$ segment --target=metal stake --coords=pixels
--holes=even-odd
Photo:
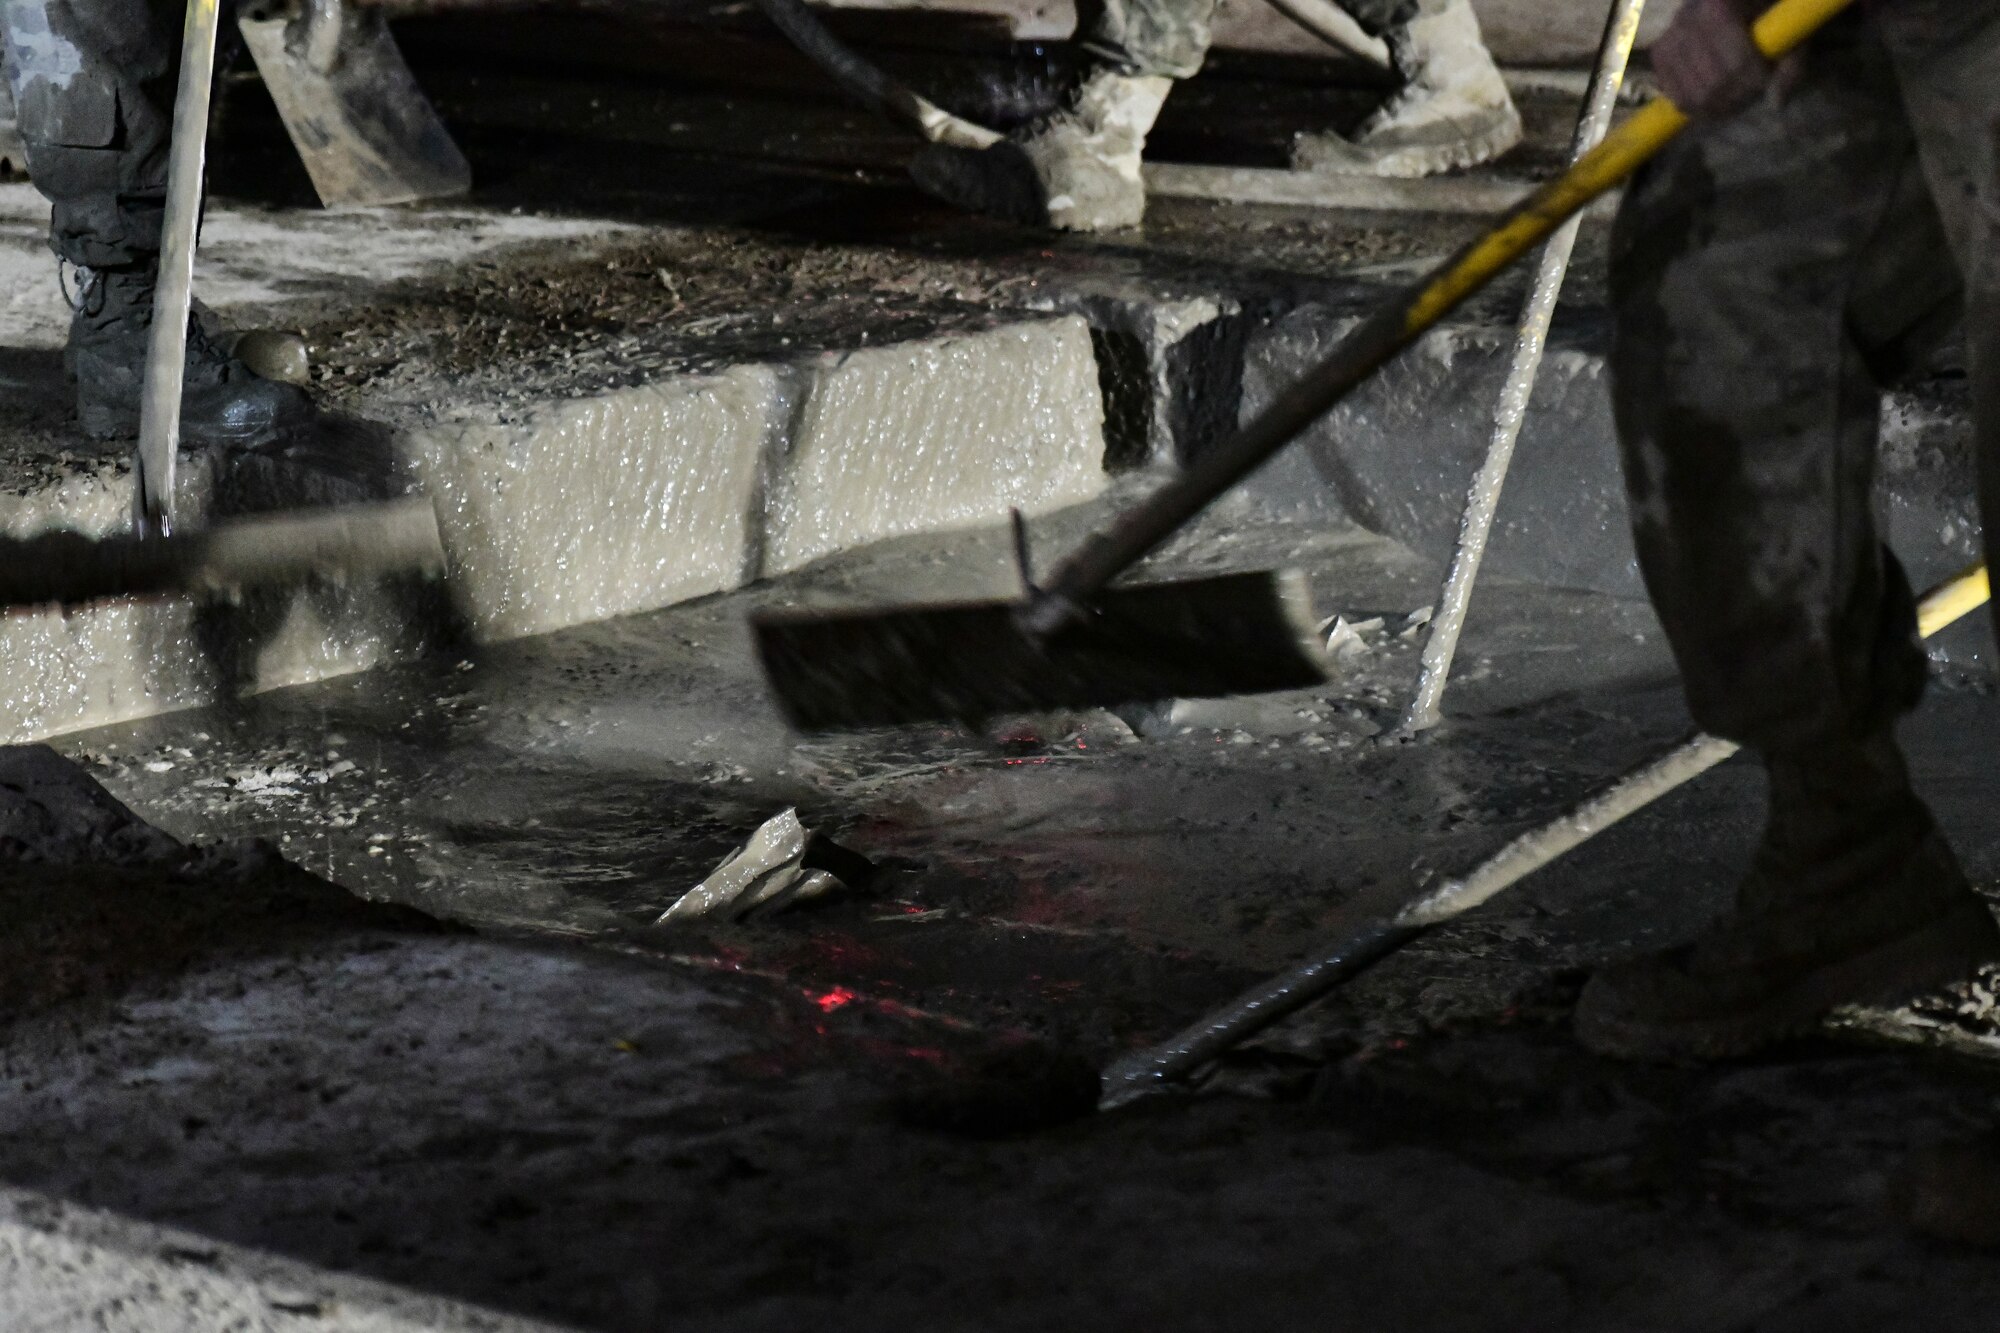
[[[1397,736],[1407,738],[1440,722],[1442,700],[1500,498],[1545,354],[1547,340],[1581,227],[1581,216],[1571,219],[1549,239],[1541,253],[1531,295],[1524,310],[1487,453],[1471,485],[1462,517],[1459,539],[1424,648],[1416,693]],[[1572,160],[1581,159],[1608,135],[1642,16],[1645,0],[1614,0],[1594,73],[1574,139]]]

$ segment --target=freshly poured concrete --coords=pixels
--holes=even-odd
[[[978,526],[1017,508],[1035,515],[1094,496],[1104,486],[1102,418],[1087,327],[1072,317],[1015,324],[888,347],[825,354],[801,364],[739,366],[553,403],[510,418],[453,423],[412,433],[418,474],[439,507],[453,567],[452,593],[476,633],[488,639],[519,637],[716,593],[885,537]]]
[[[453,560],[452,591],[461,609],[484,637],[512,638],[735,588],[750,574],[746,560],[780,376],[768,367],[741,367],[708,377],[647,385],[531,410],[524,419],[444,425],[412,436],[424,485],[438,505],[445,542]]]
[[[838,551],[895,536],[980,526],[1016,508],[1033,517],[1090,498],[1104,488],[1103,414],[1088,326],[1072,315],[1045,323],[1017,325],[970,336],[932,340],[914,348],[855,352],[816,369],[802,403],[798,428],[771,477],[764,573],[786,573]]]
[[[453,341],[453,294],[535,246],[576,272],[584,322],[595,310],[594,274],[616,266],[634,228],[473,212],[313,215],[282,221],[216,209],[202,290],[227,318],[288,318],[313,336],[323,396],[343,411],[387,424],[398,473],[368,484],[425,490],[437,501],[462,628],[487,641],[538,633],[712,594],[884,537],[989,523],[1016,508],[1035,515],[1091,497],[1104,485],[1102,411],[1089,331],[1081,318],[1024,311],[1011,319],[970,311],[884,318],[865,300],[857,318],[822,329],[795,350],[779,306],[770,333],[719,355],[701,320],[677,320],[666,268],[632,334],[576,354],[504,342],[468,376],[381,348],[398,337]],[[303,593],[287,608],[261,611],[248,664],[217,671],[190,608],[172,603],[17,617],[0,628],[0,740],[25,740],[195,705],[231,689],[265,690],[368,668],[422,648],[431,636],[402,592]],[[115,458],[72,452],[37,462],[35,445],[67,447],[53,355],[65,318],[37,240],[45,210],[24,186],[0,187],[0,213],[11,225],[0,263],[17,296],[0,333],[40,359],[42,408],[16,424],[16,493],[0,500],[0,525],[20,536],[60,525],[95,533],[119,528],[129,510],[129,476]],[[216,479],[191,463],[182,508],[188,522],[211,507]],[[354,384],[350,358],[373,358],[388,372]],[[735,323],[766,318],[754,305],[723,317]],[[509,281],[557,288],[532,270]],[[592,242],[611,249],[608,265],[590,258]]]
[[[1172,572],[1294,565],[1311,571],[1318,613],[1345,620],[1337,679],[1312,692],[1163,709],[804,739],[788,732],[762,690],[744,624],[753,609],[1003,594],[1018,586],[1005,524],[900,538],[716,597],[65,738],[63,748],[149,819],[187,838],[258,836],[349,888],[430,908],[481,933],[285,935],[225,898],[234,947],[157,948],[153,929],[74,930],[45,970],[59,977],[114,952],[158,968],[125,992],[11,1016],[0,1064],[0,1180],[38,1200],[85,1201],[174,1248],[106,1258],[150,1278],[163,1260],[236,1275],[245,1249],[286,1255],[308,1290],[327,1270],[589,1330],[1193,1329],[1359,1326],[1432,1330],[1984,1328],[1999,1297],[1994,1264],[1913,1238],[1888,1207],[1907,1150],[1990,1123],[1996,1086],[1987,1069],[1904,1048],[1807,1047],[1773,1063],[1701,1071],[1621,1067],[1583,1055],[1563,1026],[1578,968],[1685,936],[1727,900],[1762,815],[1755,769],[1729,763],[1395,959],[1224,1072],[1199,1096],[996,1142],[967,1137],[966,1102],[1036,1112],[1048,1086],[1016,1043],[1029,1034],[1100,1061],[1167,1033],[1255,978],[1474,863],[1687,727],[1657,624],[1629,597],[1490,579],[1479,594],[1445,728],[1417,746],[1371,744],[1399,716],[1436,570],[1404,546],[1253,487],[1161,556]],[[1253,340],[1308,304],[1348,317],[1393,270],[1452,239],[1408,217],[1359,228],[1279,211],[1159,208],[1146,235],[1059,242],[978,226],[844,172],[812,176],[762,228],[666,231],[412,281],[361,309],[303,298],[285,308],[312,335],[328,399],[421,430],[581,419],[624,394],[784,366],[783,439],[801,440],[812,369],[845,352],[990,336],[987,310],[1030,310],[1054,340],[1088,318],[1122,460],[1171,466],[1242,410]],[[881,882],[748,927],[661,929],[658,914],[776,811],[790,807],[883,866]],[[1990,695],[1941,687],[1906,730],[1919,781],[1980,885],[1997,884]],[[774,206],[707,156],[646,157],[628,143],[649,214]],[[507,132],[491,160],[566,169],[565,202],[622,179],[586,154]],[[129,921],[227,893],[198,869],[119,899]],[[79,885],[0,858],[10,909],[73,903]],[[1108,514],[1098,501],[1035,522],[1037,560],[1077,543]],[[767,124],[738,104],[725,125],[776,144],[812,126],[793,106]],[[1943,476],[1960,464],[1947,412],[1912,460]],[[1467,373],[1512,312],[1483,309],[1456,354]],[[274,1328],[341,1326],[338,1310],[270,1315]],[[1158,481],[1149,468],[1114,481],[1121,502]],[[1171,300],[1189,318],[1152,327],[1144,312]],[[1532,502],[1518,520],[1571,540]]]

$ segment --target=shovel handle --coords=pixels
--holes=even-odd
[[[53,532],[22,539],[0,539],[0,609],[25,611],[54,606],[73,608],[109,600],[158,596],[229,597],[242,590],[296,583],[315,578],[357,581],[400,574],[440,572],[446,564],[433,504],[426,498],[409,499],[237,518],[195,532],[94,538],[71,532]]]
[[[1656,97],[1566,171],[1505,214],[1487,232],[1355,328],[1322,363],[1284,391],[1234,435],[1203,454],[1188,469],[1105,532],[1090,540],[1053,573],[1042,593],[1026,608],[1029,627],[1046,632],[1064,624],[1079,608],[1339,403],[1345,396],[1596,199],[1621,185],[1686,127],[1690,118],[1669,100]],[[1855,0],[1781,0],[1755,23],[1752,36],[1767,57],[1780,60],[1852,4]]]
[[[139,443],[136,457],[135,526],[140,536],[171,532],[194,258],[201,209],[210,105],[219,21],[219,0],[187,0],[178,90],[174,107],[167,190],[147,361],[142,393]]]

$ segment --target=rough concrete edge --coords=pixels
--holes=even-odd
[[[0,1314],[13,1329],[74,1327],[115,1316],[115,1321],[90,1326],[159,1329],[234,1327],[259,1330],[296,1327],[303,1319],[328,1318],[357,1333],[558,1333],[559,1326],[349,1274],[9,1186],[0,1186]]]

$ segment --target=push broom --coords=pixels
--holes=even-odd
[[[1325,362],[1189,471],[1074,554],[1049,581],[1018,601],[829,616],[765,616],[754,624],[767,673],[786,711],[801,725],[830,727],[1005,713],[1023,704],[1101,704],[1194,693],[1162,689],[1177,669],[1184,685],[1225,686],[1214,693],[1274,688],[1256,677],[1318,675],[1301,650],[1280,665],[1236,651],[1248,640],[1273,651],[1291,636],[1298,598],[1295,575],[1241,575],[1138,587],[1114,587],[1112,582],[1505,268],[1538,246],[1588,203],[1623,182],[1688,125],[1686,114],[1658,98],[1460,253],[1355,330]],[[1520,836],[1474,868],[1210,1013],[1165,1042],[1122,1058],[1104,1072],[1098,1107],[1107,1110],[1168,1087],[1426,933],[1482,905],[1556,859],[1732,756],[1738,747],[1720,738],[1698,734],[1549,823]],[[1774,62],[1800,46],[1853,0],[1781,0],[1754,24],[1756,44]],[[1991,600],[1987,569],[1977,565],[1927,593],[1919,607],[1919,631],[1928,638]],[[1179,669],[1152,656],[1165,651],[1192,659]]]
[[[1302,579],[1295,573],[1264,572],[1130,586],[1115,581],[1503,271],[1554,235],[1570,217],[1626,180],[1688,125],[1688,116],[1668,100],[1655,98],[1556,179],[1504,215],[1486,233],[1357,326],[1323,362],[1173,480],[1083,545],[1038,585],[1023,567],[1025,595],[1016,600],[857,611],[765,614],[752,622],[766,676],[783,711],[802,730],[821,730],[1302,688],[1325,680],[1322,658],[1310,642]],[[1854,0],[1782,0],[1756,21],[1754,37],[1767,57],[1781,59]]]

